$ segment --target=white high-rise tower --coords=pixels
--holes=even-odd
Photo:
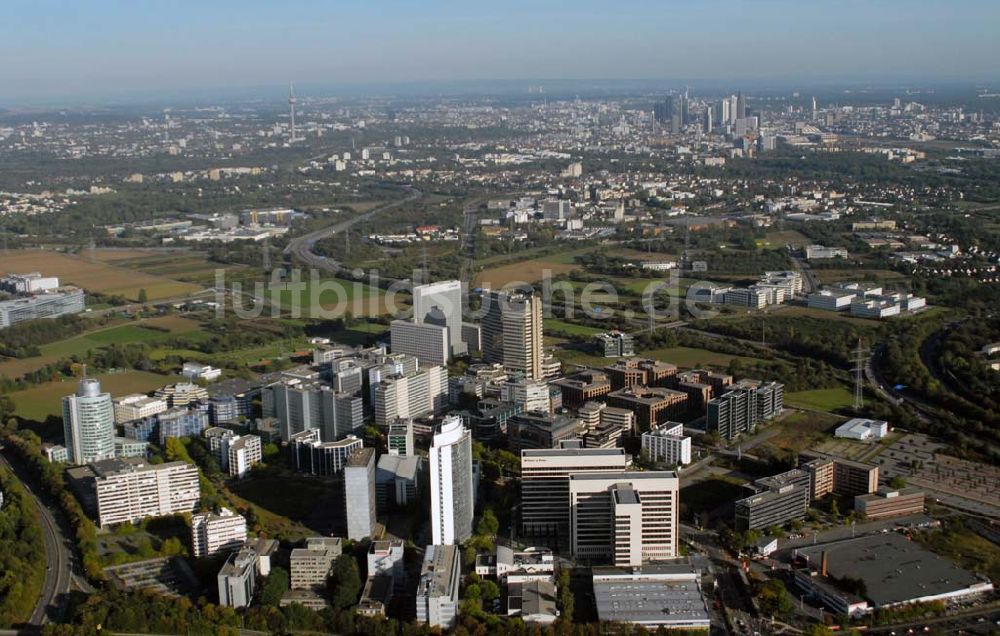
[[[461,418],[457,416],[448,416],[438,433],[434,435],[430,455],[431,509],[433,545],[452,545],[461,543],[471,537],[474,511],[474,488],[472,470],[472,457],[471,434],[463,425]]]
[[[295,142],[297,139],[296,135],[295,116],[295,108],[297,100],[294,93],[294,84],[290,82],[288,102],[290,107],[290,123],[291,131],[290,142]]]
[[[80,381],[76,394],[63,397],[64,438],[70,464],[84,464],[114,457],[114,409],[110,394],[101,391],[100,380],[85,378]]]

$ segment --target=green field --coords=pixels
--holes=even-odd
[[[9,394],[15,405],[15,415],[28,420],[41,421],[50,415],[61,416],[61,398],[76,391],[76,380],[67,380],[46,383],[24,390]],[[129,371],[124,373],[102,374],[96,377],[101,380],[103,390],[116,396],[132,393],[145,393],[181,380],[180,376],[168,376],[139,371]]]
[[[128,324],[93,332],[65,340],[40,346],[42,356],[66,357],[85,353],[92,349],[108,345],[113,343],[118,344],[144,342],[149,343],[166,338],[170,335],[158,330],[150,329],[134,324]]]
[[[784,401],[786,405],[810,410],[830,412],[843,408],[850,408],[853,404],[853,394],[843,386],[833,388],[810,390],[784,394]]]
[[[294,294],[290,291],[283,291],[270,295],[270,301],[279,298],[281,307],[288,310],[297,305],[303,317],[339,317],[348,312],[355,316],[374,315],[392,313],[392,307],[387,307],[386,299],[384,290],[363,283],[341,279],[325,279],[314,286],[312,282],[303,282],[304,290]],[[395,298],[397,309],[403,309],[409,306],[409,295],[397,294]],[[321,310],[327,312],[328,316],[315,315],[310,312]]]
[[[265,479],[247,478],[231,485],[231,490],[240,497],[275,514],[297,521],[304,519],[313,511],[321,498],[330,492],[330,483],[309,477],[291,476],[269,476]]]
[[[685,347],[674,347],[644,351],[641,355],[670,363],[682,368],[697,368],[702,366],[725,367],[729,365],[732,360],[737,359],[749,363],[757,364],[762,363],[767,364],[767,362],[760,359],[711,351],[704,349]]]
[[[800,411],[786,412],[780,418],[768,425],[768,430],[777,429],[777,433],[767,439],[766,445],[782,450],[798,452],[810,447],[828,438],[828,433],[839,424],[843,422],[845,418],[827,413]]]

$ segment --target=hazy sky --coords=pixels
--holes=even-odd
[[[895,77],[947,79],[1000,78],[1000,0],[624,0],[600,2],[589,0],[372,0],[352,2],[297,0],[0,0],[0,102],[70,96],[95,97],[138,91],[193,90],[288,83],[376,83],[445,80],[563,78],[677,78],[724,79],[744,77],[796,80]]]

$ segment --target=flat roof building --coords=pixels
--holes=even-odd
[[[81,502],[95,514],[101,527],[128,522],[135,523],[150,517],[166,516],[183,512],[197,511],[200,498],[200,487],[197,467],[181,461],[170,462],[162,464],[148,464],[141,458],[119,458],[106,460],[68,470],[68,474],[73,486],[81,495]]]
[[[921,489],[911,487],[896,490],[883,488],[874,493],[858,495],[854,500],[854,509],[869,519],[873,519],[923,513],[925,504],[925,494]]]
[[[881,439],[887,435],[889,430],[888,423],[885,421],[860,418],[853,418],[837,427],[835,431],[835,437],[865,441]]]
[[[457,619],[460,578],[460,561],[458,547],[454,545],[431,545],[426,548],[416,595],[416,620],[432,627],[451,628]]]
[[[627,569],[613,568],[593,568],[593,587],[599,621],[639,625],[654,630],[660,627],[671,629],[708,629],[710,625],[708,607],[700,586],[700,573],[687,562],[680,561],[675,564],[659,564]]]
[[[758,492],[735,502],[735,520],[737,529],[742,530],[766,528],[773,525],[781,525],[787,522],[805,517],[810,501],[810,477],[805,471],[794,469],[784,473],[756,480],[749,488]]]
[[[636,426],[641,431],[647,431],[668,421],[681,417],[687,409],[688,394],[682,392],[660,387],[650,387],[639,385],[632,385],[612,392],[607,397],[607,405],[631,410],[636,415]]]
[[[305,547],[293,549],[290,556],[290,586],[292,590],[309,589],[321,589],[325,586],[334,562],[342,553],[342,539],[338,537],[307,537]]]
[[[344,489],[348,539],[358,540],[375,535],[376,517],[375,448],[358,448],[347,460],[344,470]]]
[[[247,527],[245,518],[241,515],[237,514],[226,508],[222,508],[218,513],[201,513],[193,516],[191,522],[192,555],[197,558],[213,555],[218,552],[232,550],[243,545],[247,538]]]

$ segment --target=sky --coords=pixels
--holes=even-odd
[[[215,89],[279,85],[355,85],[479,80],[606,79],[715,79],[751,78],[781,81],[814,81],[906,78],[936,80],[1000,80],[1000,0],[465,0],[266,0],[0,0],[0,103],[65,98],[100,99],[141,92],[194,92]]]

